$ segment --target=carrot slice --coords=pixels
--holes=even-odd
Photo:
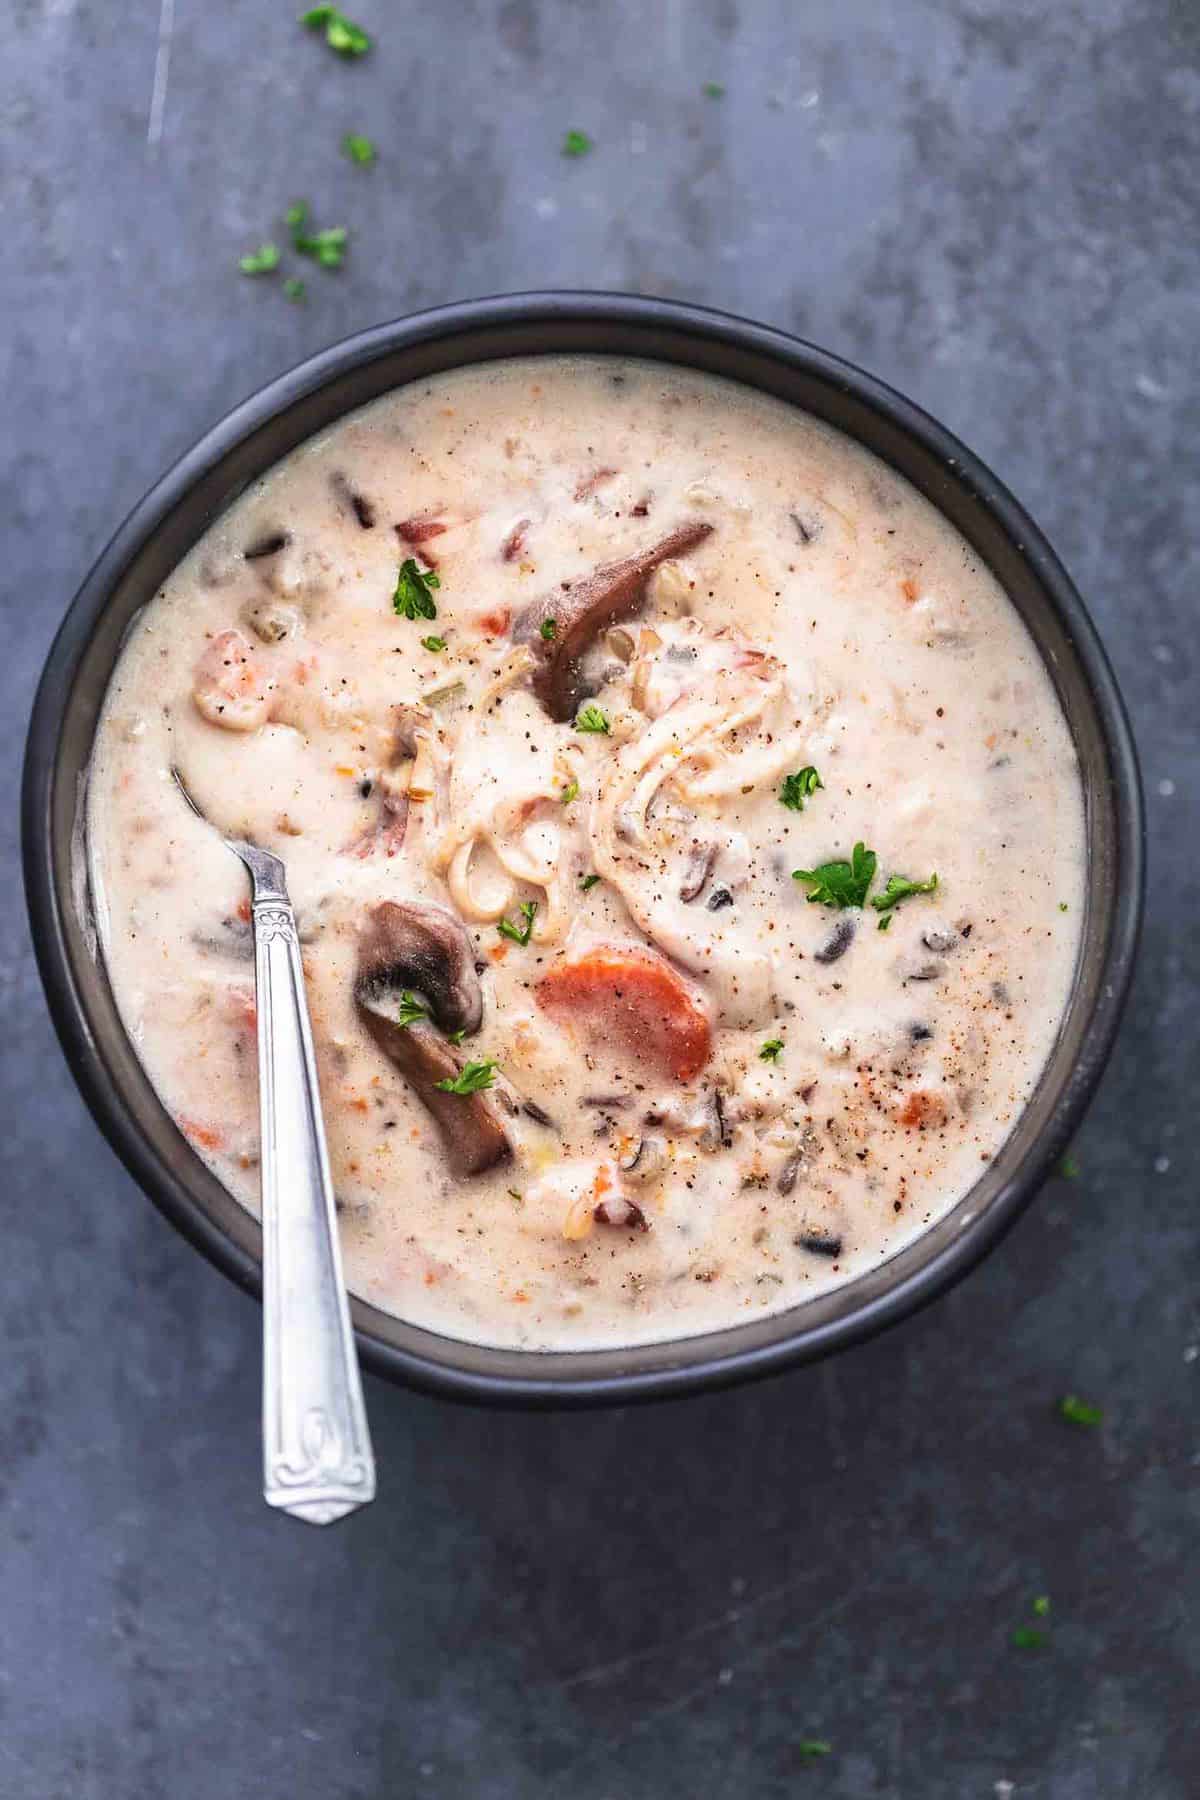
[[[591,1033],[620,1041],[631,1053],[678,1082],[695,1078],[711,1053],[711,1028],[706,1012],[684,980],[664,958],[649,949],[627,946],[594,948],[573,959],[565,959],[552,966],[538,984],[536,994],[540,1006]]]
[[[178,1121],[181,1130],[191,1140],[206,1149],[215,1150],[222,1148],[224,1141],[223,1133],[217,1128],[182,1116]]]

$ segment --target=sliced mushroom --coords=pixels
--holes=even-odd
[[[645,1232],[649,1230],[649,1223],[641,1207],[626,1196],[616,1195],[597,1204],[593,1215],[597,1223]]]
[[[562,722],[572,718],[582,694],[581,658],[605,629],[634,615],[643,604],[648,577],[664,560],[688,553],[710,535],[714,527],[702,520],[677,527],[653,547],[616,563],[605,565],[566,587],[533,601],[517,616],[513,631],[514,642],[530,646],[536,656],[533,689],[551,717]],[[550,637],[543,637],[542,626],[553,623]]]
[[[280,529],[266,533],[255,540],[243,550],[243,556],[246,561],[256,561],[266,559],[277,555],[291,543],[291,534]]]
[[[707,1116],[699,1136],[700,1147],[707,1151],[730,1147],[733,1141],[731,1127],[727,1115],[723,1090],[715,1085],[706,1096]]]
[[[824,1228],[815,1228],[800,1233],[793,1240],[797,1248],[802,1248],[811,1254],[831,1259],[838,1257],[842,1253],[843,1239],[840,1235]]]
[[[687,904],[699,897],[711,877],[717,860],[718,850],[715,843],[696,843],[689,854],[679,892],[679,898]]]
[[[521,1108],[522,1112],[537,1124],[547,1129],[558,1131],[559,1127],[551,1116],[536,1102],[526,1099],[523,1103]]]
[[[901,978],[903,982],[916,981],[930,981],[939,979],[945,971],[946,966],[944,962],[936,957],[922,957],[918,955],[905,961],[901,967]]]
[[[372,529],[376,522],[376,510],[368,499],[352,487],[345,475],[340,472],[334,472],[330,478],[330,487],[339,506],[352,512],[361,529]]]
[[[482,1020],[482,993],[469,939],[460,922],[444,909],[424,904],[384,902],[374,909],[360,944],[355,999],[360,1018],[382,1051],[400,1070],[437,1123],[456,1174],[480,1174],[511,1153],[511,1144],[496,1095],[491,1089],[467,1095],[447,1093],[436,1084],[457,1078],[467,1059],[442,1033],[476,1033]],[[432,1022],[397,1023],[398,996],[407,989],[427,1002]]]
[[[856,924],[853,915],[847,915],[837,921],[832,930],[818,948],[813,953],[816,962],[827,965],[836,961],[845,953],[855,936]]]
[[[642,1136],[637,1139],[619,1161],[618,1166],[623,1176],[640,1183],[656,1179],[666,1168],[666,1151],[661,1139],[650,1136]]]
[[[798,1177],[804,1165],[804,1154],[798,1150],[788,1158],[779,1172],[776,1183],[777,1191],[785,1196],[794,1192]]]
[[[361,1004],[383,990],[412,990],[427,1002],[434,1021],[442,1031],[475,1034],[482,1023],[482,994],[470,939],[460,921],[444,908],[415,902],[385,902],[375,907],[360,946],[356,995]]]
[[[948,922],[938,919],[927,924],[921,935],[921,941],[927,949],[933,952],[945,954],[953,950],[959,941],[958,933]]]

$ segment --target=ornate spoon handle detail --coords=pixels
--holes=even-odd
[[[314,1524],[327,1524],[374,1499],[375,1471],[342,1272],[333,1195],[295,921],[279,860],[249,845],[236,845],[253,878],[253,915],[256,963],[261,1127],[264,1337],[263,1394],[264,1495],[267,1503]]]

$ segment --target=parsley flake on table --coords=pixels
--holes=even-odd
[[[424,1020],[430,1017],[427,1009],[412,991],[405,990],[400,993],[399,1010],[396,1023],[402,1027],[408,1027],[420,1020]]]
[[[538,909],[538,904],[535,900],[521,903],[519,911],[524,922],[522,926],[517,926],[505,917],[496,924],[499,935],[521,946],[527,946],[530,941],[533,925]]]
[[[467,1061],[457,1077],[440,1081],[435,1084],[439,1090],[462,1096],[468,1096],[491,1088],[494,1082],[497,1065],[493,1060]]]
[[[570,805],[579,795],[580,787],[577,779],[572,778],[563,788],[561,794],[561,801],[563,805]]]
[[[553,641],[557,632],[557,621],[553,618],[547,618],[540,625],[540,637],[547,642]]]
[[[308,218],[308,208],[305,202],[296,202],[286,211],[285,220],[291,233],[292,245],[297,253],[310,257],[324,268],[339,268],[344,260],[348,233],[345,227],[328,228],[311,233],[305,229]]]
[[[365,135],[354,133],[348,133],[343,137],[341,147],[344,154],[354,163],[359,166],[370,166],[376,159],[377,153],[373,141]]]
[[[283,294],[291,303],[301,303],[305,301],[307,291],[304,281],[296,277],[289,277],[283,284]]]
[[[593,141],[583,130],[571,129],[565,133],[562,149],[562,154],[567,157],[576,158],[586,155],[594,148]]]
[[[580,709],[575,721],[575,729],[582,733],[605,734],[610,733],[610,721],[602,710],[593,703],[588,703]]]
[[[1050,1641],[1049,1632],[1035,1625],[1024,1624],[1015,1628],[1011,1634],[1011,1642],[1019,1649],[1037,1649],[1045,1647]],[[1035,1618],[1044,1620],[1049,1618],[1051,1607],[1049,1596],[1044,1594],[1032,1597],[1031,1612]]]
[[[804,811],[804,802],[817,790],[823,788],[823,783],[817,769],[810,765],[795,773],[785,776],[778,796],[782,804],[789,809],[800,812]]]
[[[784,1048],[783,1040],[773,1039],[764,1042],[759,1051],[759,1058],[765,1062],[777,1062]]]
[[[432,635],[422,638],[421,643],[426,650],[435,653],[443,651],[447,648],[447,640],[443,637]]]
[[[850,861],[837,860],[821,865],[815,870],[793,871],[793,879],[802,882],[808,890],[807,897],[810,902],[837,908],[862,907],[876,871],[877,856],[860,841],[854,846]]]
[[[827,1756],[832,1753],[832,1745],[829,1741],[813,1738],[801,1738],[796,1745],[798,1755],[803,1759],[810,1760]]]
[[[436,618],[437,610],[432,591],[440,586],[440,579],[433,570],[422,571],[413,558],[406,558],[400,566],[395,590],[392,597],[394,610],[398,615],[410,620],[422,618],[431,620]]]
[[[239,267],[242,273],[253,276],[271,272],[278,267],[280,259],[280,251],[273,242],[265,242],[255,251],[242,256],[239,260]]]
[[[342,56],[354,57],[366,54],[371,47],[371,38],[362,28],[347,18],[332,5],[321,4],[300,15],[300,22],[309,29],[323,29],[328,46]]]
[[[886,912],[910,896],[936,892],[940,880],[935,872],[924,882],[910,880],[893,874],[889,877],[883,893],[872,897],[871,904],[878,912]]]
[[[1072,1394],[1068,1394],[1059,1399],[1057,1410],[1061,1417],[1068,1422],[1081,1426],[1091,1428],[1098,1426],[1103,1420],[1103,1409]]]
[[[727,91],[723,84],[715,81],[709,81],[703,84],[702,92],[705,97],[711,99],[722,99]]]
[[[1077,1180],[1081,1172],[1080,1165],[1077,1159],[1068,1152],[1061,1159],[1056,1172],[1060,1178],[1067,1180]]]

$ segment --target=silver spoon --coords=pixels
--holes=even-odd
[[[333,1194],[295,918],[286,888],[284,865],[277,857],[244,840],[221,838],[251,874],[256,973],[258,1061],[260,1093],[263,1260],[263,1421],[264,1497],[268,1503],[310,1523],[325,1525],[370,1502],[375,1495],[375,1469],[342,1271]],[[171,774],[192,811],[206,819],[177,767]]]

